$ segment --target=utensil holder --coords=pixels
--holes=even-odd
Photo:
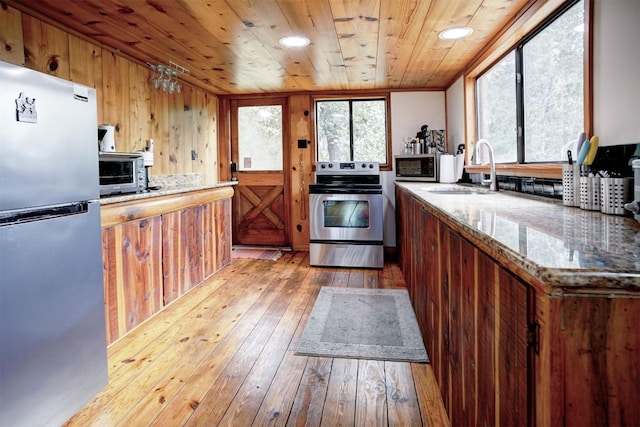
[[[632,200],[633,178],[602,178],[600,186],[601,198],[601,212],[608,214],[623,215],[629,214],[629,212],[624,209],[624,205]]]
[[[580,206],[580,181],[579,183],[580,175],[580,166],[576,164],[572,165],[564,164],[562,165],[563,199],[563,204],[566,206]]]
[[[581,209],[588,210],[601,210],[600,196],[601,188],[600,177],[580,177],[579,184],[580,193],[579,200],[579,205]]]

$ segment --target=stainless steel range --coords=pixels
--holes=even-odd
[[[309,186],[310,202],[310,262],[312,266],[326,266],[383,268],[383,199],[380,178],[379,164],[372,162],[318,162],[316,166],[316,183]]]

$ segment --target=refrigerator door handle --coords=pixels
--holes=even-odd
[[[35,221],[51,219],[71,215],[83,214],[88,212],[88,202],[76,202],[67,204],[28,209],[9,211],[4,211],[0,212],[0,227],[4,226],[15,225]]]

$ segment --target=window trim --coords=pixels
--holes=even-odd
[[[386,159],[385,163],[380,163],[380,171],[391,171],[392,167],[391,120],[390,92],[387,91],[383,92],[364,92],[356,95],[350,94],[315,94],[311,96],[311,135],[313,135],[314,141],[312,145],[312,156],[314,167],[317,162],[317,140],[316,109],[316,102],[319,101],[345,100],[346,101],[374,99],[384,99],[386,108]]]
[[[488,166],[471,165],[470,161],[473,148],[473,143],[478,138],[477,134],[476,82],[477,78],[503,58],[507,53],[515,49],[533,36],[561,11],[566,9],[569,2],[565,0],[532,0],[520,12],[502,31],[488,43],[486,47],[467,68],[464,74],[465,123],[466,131],[466,167],[468,172],[477,173],[488,171]],[[585,31],[584,36],[585,43],[584,62],[584,128],[587,135],[593,134],[593,23],[592,15],[594,0],[584,0]],[[560,179],[562,177],[561,166],[559,162],[529,164],[525,163],[496,165],[496,172],[500,175],[523,176]]]

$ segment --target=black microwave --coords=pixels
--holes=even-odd
[[[398,181],[425,181],[436,182],[438,178],[438,154],[409,154],[405,155],[398,155],[394,156],[394,164],[396,179]]]
[[[99,173],[100,195],[104,196],[142,192],[146,190],[146,172],[143,157],[141,153],[101,152],[99,154]]]

